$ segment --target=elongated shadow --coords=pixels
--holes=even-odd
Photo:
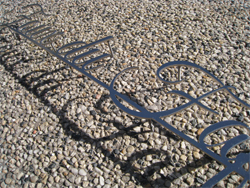
[[[113,135],[95,139],[81,129],[80,129],[78,125],[70,119],[64,115],[64,111],[72,101],[77,99],[68,100],[66,104],[60,109],[56,106],[50,103],[50,102],[46,97],[46,93],[61,85],[58,80],[54,79],[49,79],[43,82],[36,85],[31,88],[31,84],[33,81],[37,81],[43,77],[49,75],[53,73],[62,71],[64,68],[57,69],[53,71],[49,72],[45,72],[41,71],[42,75],[27,80],[28,76],[37,73],[33,72],[28,73],[22,77],[18,76],[15,72],[14,65],[9,65],[1,59],[0,62],[11,75],[24,87],[31,93],[37,97],[44,105],[53,108],[52,112],[59,118],[59,122],[62,126],[64,130],[64,134],[68,136],[77,141],[81,141],[83,138],[84,143],[88,143],[92,145],[98,145],[98,142],[102,141],[111,140],[123,136],[124,134],[136,139],[138,142],[142,142],[138,139],[138,135],[146,132],[134,132],[133,128],[140,125],[140,123],[136,123],[131,126],[127,127],[123,127],[122,125],[114,123],[114,125],[119,131]],[[176,165],[176,163],[171,160],[171,156],[169,156],[164,160],[160,162],[152,164],[144,169],[144,173],[142,174],[136,169],[132,166],[134,162],[142,159],[148,154],[155,155],[166,154],[166,152],[161,150],[154,149],[150,149],[134,152],[126,161],[122,161],[117,155],[114,151],[110,151],[101,147],[97,148],[105,155],[108,160],[111,160],[115,163],[121,165],[121,170],[125,173],[129,173],[131,177],[138,185],[147,186],[153,186],[159,182],[163,182],[167,180],[171,182],[176,179],[173,173],[166,176],[162,175],[161,178],[156,179],[152,180],[150,178],[154,173],[160,171],[154,167],[167,167],[170,165]],[[41,92],[38,92],[38,88],[42,85],[44,85],[51,82],[56,82],[59,83],[46,89]],[[178,137],[167,131],[166,135],[178,141]],[[4,56],[10,56],[11,59],[11,53],[5,53]],[[71,79],[64,79],[60,81],[61,82],[66,81]],[[201,164],[205,164],[202,161],[205,159],[200,159]],[[183,167],[183,169],[187,169],[188,165]],[[158,129],[164,129],[160,125]],[[213,161],[210,159],[206,161]],[[99,108],[98,104],[96,108]],[[191,166],[195,166],[195,163]]]

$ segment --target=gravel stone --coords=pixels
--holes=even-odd
[[[6,188],[7,187],[5,183],[3,182],[1,182],[0,186],[1,184],[1,188]]]
[[[74,168],[73,169],[72,167],[71,172],[76,175],[78,174],[78,169]]]
[[[12,140],[12,135],[10,135],[5,139],[9,142]]]
[[[84,176],[88,175],[87,174],[85,170],[81,169],[79,171],[79,175]]]
[[[43,184],[42,183],[38,183],[36,187],[37,188],[42,188],[43,186]]]
[[[77,184],[77,185],[81,183],[81,177],[77,177],[76,179],[75,177],[75,184]]]
[[[100,180],[99,181],[101,186],[104,186],[105,182],[103,177],[101,176],[100,175]]]
[[[30,176],[30,181],[33,183],[37,183],[35,182],[39,179],[38,178],[37,176]]]
[[[25,173],[21,172],[19,173],[18,173],[16,177],[18,181],[19,180],[21,179],[21,176],[22,178],[24,174]]]
[[[196,151],[194,152],[193,153],[194,158],[199,159],[200,159],[200,155],[199,152]]]
[[[5,182],[7,185],[11,184],[12,181],[11,178],[6,178]]]
[[[134,148],[133,146],[128,146],[127,151],[127,152],[129,155],[133,153],[135,149]]]
[[[75,175],[71,174],[69,174],[68,179],[71,183],[74,183],[75,179]]]

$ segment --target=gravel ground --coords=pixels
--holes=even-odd
[[[7,29],[1,29],[0,87],[0,187],[119,187],[199,187],[216,174],[224,169],[224,167],[187,142],[182,140],[155,122],[151,125],[148,121],[130,116],[115,106],[110,97],[108,91],[30,42],[13,34]],[[237,1],[150,1],[146,0],[136,1],[127,0],[113,1],[72,1],[66,0],[62,1],[28,0],[24,1],[10,1],[1,3],[1,23],[7,9],[15,5],[19,7],[33,3],[40,3],[49,17],[39,17],[41,22],[63,32],[63,36],[54,44],[59,47],[70,42],[80,40],[87,43],[111,35],[115,37],[111,44],[116,57],[103,61],[106,67],[90,72],[107,85],[120,71],[135,65],[140,69],[124,72],[116,82],[115,89],[120,92],[126,94],[133,100],[151,112],[156,112],[177,107],[188,101],[184,98],[167,92],[180,89],[195,98],[219,87],[217,83],[202,72],[189,68],[183,68],[182,77],[185,81],[181,84],[166,85],[156,78],[156,71],[160,66],[170,61],[180,60],[195,63],[211,72],[225,84],[236,87],[234,94],[250,105],[250,27],[249,2]],[[227,120],[238,120],[250,126],[250,110],[245,107],[224,92],[218,92],[202,100],[203,104],[216,111],[219,115],[206,111],[195,105],[163,119],[174,127],[196,140],[204,129],[214,123]],[[218,143],[247,132],[238,126],[218,131],[205,140],[209,143]],[[218,183],[218,187],[236,187],[242,179],[237,173],[232,173],[226,178]],[[229,156],[234,156],[241,152],[250,152],[250,142],[246,141],[229,151]],[[167,79],[174,81],[178,70],[172,68],[163,73]],[[212,147],[213,151],[219,154],[221,147]],[[8,19],[17,17],[15,10]],[[249,164],[245,163],[244,168],[249,168]],[[102,45],[104,52],[108,46]]]

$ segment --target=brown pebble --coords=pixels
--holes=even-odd
[[[204,130],[204,128],[199,128],[197,132],[197,135],[200,135]]]
[[[107,107],[105,105],[102,109],[102,112],[107,113],[109,113],[109,111]]]
[[[41,173],[40,175],[41,179],[44,179],[48,176],[44,173]]]
[[[200,155],[199,152],[195,151],[194,153],[193,151],[193,155],[195,159],[200,159]]]
[[[120,152],[123,154],[127,153],[126,152],[126,149],[125,148]]]

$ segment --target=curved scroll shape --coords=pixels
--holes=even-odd
[[[230,151],[230,149],[240,144],[245,141],[249,140],[250,138],[248,135],[243,134],[238,136],[237,136],[226,142],[225,141],[225,145],[222,147],[221,152],[221,156],[225,158],[226,158],[226,154]]]
[[[200,70],[212,77],[212,79],[213,79],[218,82],[222,87],[223,85],[223,83],[221,81],[208,71],[202,67],[193,63],[186,61],[174,61],[172,62],[171,62],[164,64],[158,68],[157,73],[158,78],[163,82],[165,83],[172,84],[176,84],[181,82],[184,80],[174,81],[167,81],[161,78],[160,75],[163,70],[167,68],[176,66],[180,67],[181,66],[192,67]]]
[[[170,110],[163,111],[159,112],[155,112],[159,117],[168,116],[176,113],[185,109],[194,104],[195,104],[202,108],[211,112],[212,113],[217,115],[219,113],[207,107],[198,101],[205,97],[206,94],[200,97],[196,98],[196,99],[186,93],[182,91],[174,90],[171,91],[166,94],[170,94],[172,93],[180,95],[190,100],[191,101],[185,104]]]
[[[197,69],[207,74],[208,75],[221,86],[221,88],[229,93],[233,98],[244,106],[248,108],[250,108],[250,105],[240,99],[229,90],[230,89],[232,89],[233,88],[229,86],[225,86],[221,81],[208,71],[202,67],[193,63],[186,61],[172,61],[174,62],[170,62],[166,64],[165,64],[158,68],[157,72],[157,76],[162,82],[170,84],[176,84],[181,82],[184,80],[174,81],[167,81],[160,77],[161,72],[165,69],[169,67],[173,67],[175,66],[182,67],[180,66],[192,67]]]
[[[214,124],[205,129],[201,134],[199,138],[199,142],[204,146],[207,147],[211,147],[225,144],[222,148],[220,153],[221,157],[219,161],[221,162],[225,162],[234,161],[234,163],[228,163],[228,165],[226,165],[226,168],[217,174],[203,185],[205,187],[212,187],[218,183],[221,180],[234,171],[238,172],[237,173],[241,172],[240,175],[243,176],[244,180],[241,184],[243,186],[246,182],[246,181],[250,180],[249,172],[249,168],[247,171],[242,167],[245,163],[249,163],[250,161],[250,153],[242,153],[238,154],[238,156],[234,158],[228,158],[226,155],[230,149],[241,143],[250,139],[250,136],[243,134],[242,134],[222,143],[209,145],[204,143],[204,141],[205,137],[209,135],[209,134],[221,129],[234,126],[239,126],[247,129],[249,134],[250,134],[250,127],[243,123],[236,121],[233,120],[229,121],[225,121]]]
[[[40,13],[41,13],[46,16],[47,16],[51,15],[49,14],[44,13],[42,6],[39,4],[32,4],[22,7],[22,9],[27,9],[27,8],[36,6],[40,8],[40,11],[36,12],[33,13],[28,16],[30,16]],[[22,13],[25,13],[23,12],[19,11]]]
[[[204,144],[207,147],[212,147],[220,145],[225,144],[224,147],[228,148],[229,146],[230,145],[225,143],[228,142],[230,142],[229,141],[221,142],[223,143],[209,145],[204,143],[204,141],[205,137],[212,133],[224,128],[235,126],[239,126],[247,129],[250,135],[250,127],[245,124],[244,123],[232,120],[228,120],[230,121],[224,121],[213,124],[208,127],[200,134],[199,138],[199,142]],[[250,139],[250,137],[246,135],[244,136],[241,136],[241,135],[234,138],[232,139],[235,139],[234,142],[239,142],[240,139],[244,141],[241,142],[245,141],[246,137],[245,136],[247,136],[247,139]],[[228,151],[228,149],[224,149],[223,151]],[[233,145],[232,141],[231,144],[232,145]]]
[[[130,100],[129,101],[130,105],[131,105],[140,111],[140,112],[132,110],[128,108],[121,104],[117,98],[116,98],[117,96],[121,98],[126,101],[128,101],[127,98],[127,96],[124,96],[124,95],[117,92],[111,92],[115,90],[113,88],[116,80],[122,73],[127,71],[130,70],[134,69],[138,69],[138,67],[131,67],[122,71],[118,74],[115,77],[112,81],[110,85],[110,96],[115,104],[116,104],[116,106],[125,112],[132,115],[133,116],[141,118],[150,119],[152,118],[153,113],[151,113],[144,108],[134,102]]]
[[[250,173],[249,169],[244,170],[243,166],[246,162],[247,163],[249,164],[250,160],[250,153],[241,153],[236,157],[235,162],[227,166],[225,169],[218,173],[206,182],[202,187],[207,188],[213,187],[220,181],[233,172],[241,172],[241,174],[240,174],[243,178],[243,180],[238,187],[241,188],[249,181],[250,181],[250,177],[249,173]]]

